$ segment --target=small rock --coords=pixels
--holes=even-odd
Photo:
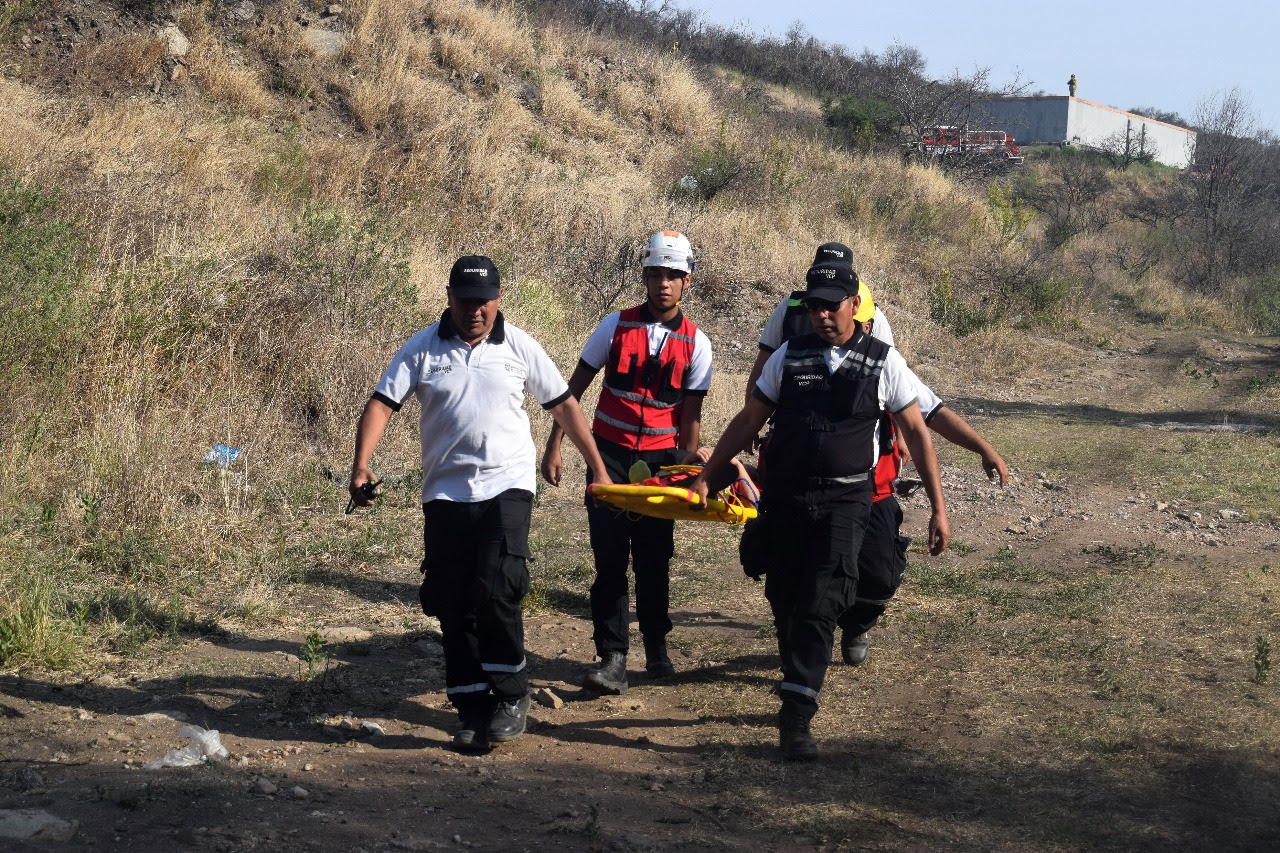
[[[534,699],[542,706],[558,710],[564,707],[564,701],[553,691],[549,688],[543,687],[534,692]]]
[[[309,772],[314,771],[315,767],[313,763],[307,763],[303,765],[302,770],[305,772]]]
[[[273,783],[268,779],[264,777],[259,777],[254,783],[252,789],[254,792],[266,795],[275,795],[279,790],[278,786]]]
[[[423,656],[434,657],[442,655],[443,651],[442,645],[437,641],[429,639],[422,639],[414,643],[414,649]]]
[[[0,839],[9,839],[23,841],[58,842],[69,842],[76,834],[79,822],[65,820],[43,810],[32,809],[0,810]]]
[[[290,791],[291,796],[296,799],[303,800],[309,799],[310,795],[308,790],[300,786],[294,786]]]
[[[648,851],[660,849],[661,845],[657,840],[636,832],[625,832],[610,845],[614,850],[635,851]]]
[[[382,736],[386,734],[385,729],[378,723],[370,721],[364,721],[362,724],[362,729],[369,734],[376,736]]]
[[[334,3],[327,5],[324,10],[324,15],[330,17],[342,14],[344,10],[343,5]]]
[[[253,19],[256,12],[254,4],[248,0],[243,0],[243,2],[229,4],[226,13],[230,19],[241,23],[245,23]]]
[[[373,636],[372,632],[358,627],[348,626],[322,629],[319,633],[325,644],[336,644],[369,641]]]
[[[1153,509],[1158,512],[1166,512],[1169,508],[1169,504],[1165,502],[1158,500],[1154,502]]]
[[[168,55],[172,57],[185,57],[191,47],[190,41],[182,31],[173,23],[160,29],[157,34],[160,39],[166,42]]]
[[[75,714],[76,719],[82,721],[91,721],[95,719],[94,715],[90,712],[84,709],[77,709]]]
[[[185,713],[178,711],[160,711],[158,712],[151,712],[141,715],[141,719],[150,722],[188,722],[188,717]]]
[[[302,34],[304,45],[316,55],[321,58],[338,58],[350,38],[344,34],[319,27],[307,27]]]
[[[1226,520],[1230,520],[1243,517],[1244,513],[1238,510],[1230,509],[1221,509],[1218,514],[1219,518]]]

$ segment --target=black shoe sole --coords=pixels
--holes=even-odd
[[[516,739],[525,733],[527,726],[513,733],[506,733],[496,734],[490,733],[488,736],[488,742],[491,744],[497,744],[506,743]]]
[[[513,719],[518,720],[518,728],[513,730],[503,730],[495,731],[490,727],[486,732],[487,741],[491,744],[497,744],[509,742],[524,734],[527,729],[528,720],[527,716],[530,703],[528,695],[520,701],[519,706],[520,711],[519,716]]]
[[[811,762],[817,760],[818,754],[816,747],[812,750],[791,750],[783,749],[782,756],[785,761],[792,762]]]
[[[620,683],[607,681],[597,678],[593,678],[594,673],[585,678],[582,685],[587,689],[607,695],[621,695],[626,692],[629,686],[626,682]]]
[[[489,750],[489,744],[483,732],[467,730],[463,732],[455,733],[451,740],[452,746],[459,751],[471,753],[485,752]]]

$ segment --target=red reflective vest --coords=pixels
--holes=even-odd
[[[684,386],[692,365],[697,327],[680,313],[673,319],[679,323],[673,328],[667,323],[660,354],[650,355],[647,326],[653,321],[644,305],[621,311],[613,338],[592,430],[595,435],[628,448],[645,451],[671,448],[677,445]]]
[[[873,503],[892,496],[894,492],[894,483],[900,474],[901,466],[901,453],[895,429],[891,418],[886,413],[881,421],[881,454],[875,467],[872,497]]]

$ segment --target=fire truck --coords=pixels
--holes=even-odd
[[[1014,164],[1022,163],[1024,158],[1013,137],[1003,131],[993,130],[975,130],[954,126],[936,126],[926,129],[921,141],[912,145],[919,152],[933,156],[955,156],[988,157]]]

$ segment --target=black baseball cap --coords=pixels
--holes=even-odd
[[[847,245],[837,242],[825,242],[818,247],[812,264],[817,265],[828,263],[842,263],[854,268],[854,253]]]
[[[476,255],[467,255],[459,258],[454,264],[450,272],[448,288],[455,298],[490,300],[499,298],[500,292],[500,275],[498,269],[488,257]]]
[[[829,263],[816,264],[809,269],[806,276],[806,290],[801,300],[818,299],[834,302],[839,302],[858,293],[859,280],[852,267],[845,263]]]

